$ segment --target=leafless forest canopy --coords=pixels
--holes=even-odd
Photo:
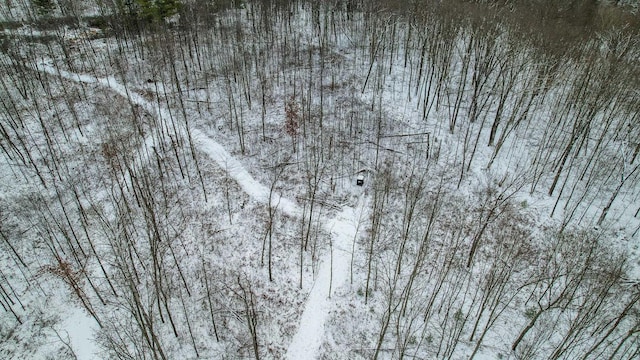
[[[640,19],[636,1],[559,0],[265,1],[145,0],[5,0],[0,3],[0,301],[0,358],[75,358],[77,354],[60,324],[74,308],[91,318],[101,359],[283,359],[324,254],[333,252],[333,236],[325,220],[361,200],[366,206],[356,221],[357,236],[350,250],[349,283],[331,291],[332,307],[318,359],[458,359],[479,357],[519,359],[636,359],[640,357]],[[231,153],[266,190],[267,197],[257,196],[237,181],[240,169],[212,158],[213,141]],[[301,210],[285,211],[283,199],[291,199]],[[366,175],[363,188],[354,185],[357,173]]]

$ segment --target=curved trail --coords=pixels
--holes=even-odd
[[[195,129],[191,129],[191,133],[193,138],[199,146],[199,149],[204,152],[212,159],[236,181],[247,194],[259,202],[265,204],[269,204],[269,188],[255,180],[239,161],[229,153],[218,143],[199,130]],[[302,210],[292,201],[283,197],[279,194],[273,194],[271,202],[279,204],[277,209],[288,215],[296,217],[302,216]]]
[[[238,160],[225,150],[223,146],[209,137],[201,131],[195,128],[190,128],[190,134],[193,140],[199,145],[199,149],[204,152],[234,179],[249,196],[262,203],[269,203],[269,188],[263,185],[253,178]],[[92,84],[98,84],[108,88],[122,97],[143,108],[151,115],[170,119],[170,114],[157,104],[150,102],[140,95],[131,91],[125,86],[117,82],[114,77],[98,78],[88,75],[83,75],[59,70],[48,64],[40,63],[38,70],[73,81]],[[278,209],[291,216],[301,216],[302,210],[292,201],[277,194],[273,194],[272,202],[279,203]],[[146,154],[152,153],[146,149],[154,145],[154,137],[148,136],[144,142],[145,150],[141,153]]]
[[[301,317],[299,327],[287,351],[287,359],[294,360],[316,359],[324,336],[324,325],[331,307],[330,293],[347,282],[352,251],[358,230],[358,225],[362,219],[365,206],[365,196],[361,195],[355,208],[345,207],[334,217],[324,222],[325,229],[331,233],[331,251],[322,256],[318,273],[311,289]],[[220,144],[198,129],[191,127],[189,133],[199,149],[215,162],[234,179],[249,196],[262,203],[269,203],[269,188],[255,180],[239,161]],[[100,78],[63,71],[42,62],[38,66],[36,70],[76,82],[98,84],[105,87],[146,110],[151,115],[169,118],[170,114],[158,104],[153,103],[119,83],[114,77]],[[295,217],[301,217],[303,213],[299,206],[289,199],[283,197],[279,194],[274,194],[271,201],[279,202],[278,210]],[[155,144],[152,136],[145,138],[143,154],[150,154],[149,148]],[[88,347],[90,339],[74,339],[73,343]],[[139,159],[141,163],[146,159]]]

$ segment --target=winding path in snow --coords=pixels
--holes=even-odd
[[[220,144],[209,137],[203,132],[191,126],[190,131],[191,138],[198,144],[200,150],[204,152],[234,179],[247,194],[259,202],[265,204],[269,202],[269,188],[255,180],[239,161]],[[119,83],[114,77],[100,78],[93,76],[73,73],[58,69],[41,61],[38,65],[38,70],[56,76],[76,82],[101,85],[108,88],[122,97],[141,107],[151,115],[168,119],[172,116],[167,110],[161,107],[156,103],[152,103],[140,95],[130,90],[125,86]],[[278,209],[288,215],[299,217],[303,211],[292,201],[277,194],[273,194],[272,203],[279,203]],[[155,140],[151,135],[144,140],[144,149],[141,153],[147,155],[152,153],[151,149]],[[144,163],[145,159],[138,159],[139,162]],[[187,134],[179,134],[185,136]]]
[[[331,251],[321,257],[319,270],[311,289],[302,314],[298,330],[294,336],[287,352],[287,360],[304,360],[317,358],[324,335],[324,325],[331,308],[331,293],[347,282],[353,246],[365,206],[365,199],[362,194],[355,208],[345,207],[335,217],[324,222],[325,229],[331,233]],[[221,145],[201,131],[192,127],[189,132],[199,149],[205,153],[233,178],[249,196],[262,203],[269,203],[269,188],[255,180],[242,164]],[[150,114],[167,118],[171,115],[158,104],[153,104],[137,93],[130,91],[113,77],[101,78],[73,73],[58,69],[41,61],[36,70],[76,82],[96,84],[106,87],[144,109]],[[292,216],[299,217],[303,215],[302,210],[292,201],[276,193],[272,201],[279,203],[278,210]],[[70,331],[73,345],[85,349],[84,353],[91,353],[96,344],[91,344],[90,332],[80,334]],[[154,142],[153,136],[145,138],[143,154],[149,154]],[[145,159],[139,159],[141,163]]]

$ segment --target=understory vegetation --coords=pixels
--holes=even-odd
[[[366,209],[354,220],[357,232],[347,284],[329,291],[332,306],[318,359],[454,359],[479,357],[522,359],[635,359],[640,357],[640,19],[635,2],[523,0],[306,1],[286,0],[239,1],[11,0],[0,4],[0,207],[0,358],[81,358],[62,324],[75,310],[89,316],[99,359],[284,358],[320,264],[319,258],[335,247],[327,219],[362,200]],[[218,160],[204,144],[213,139],[243,165]],[[258,196],[236,179],[245,175],[265,186],[267,196]],[[364,187],[355,186],[356,175],[364,175]]]

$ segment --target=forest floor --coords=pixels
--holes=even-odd
[[[219,23],[216,32],[143,32],[122,40],[110,32],[91,28],[0,25],[0,43],[35,43],[33,52],[10,54],[16,71],[5,90],[15,105],[0,116],[14,114],[27,127],[13,129],[26,154],[41,152],[31,162],[44,187],[48,185],[35,166],[41,160],[50,170],[55,192],[30,183],[27,160],[24,185],[14,164],[0,165],[3,182],[0,195],[0,230],[7,230],[25,254],[24,288],[34,279],[39,288],[27,291],[15,321],[0,322],[0,358],[67,359],[91,360],[112,357],[119,343],[134,358],[150,357],[156,345],[143,343],[142,329],[158,335],[161,358],[272,358],[276,359],[501,358],[575,357],[586,350],[611,351],[617,340],[624,351],[634,352],[631,336],[640,297],[631,290],[640,275],[640,225],[636,168],[625,165],[634,135],[621,120],[619,134],[610,132],[618,122],[591,129],[583,150],[567,155],[571,108],[560,126],[552,115],[572,87],[554,79],[542,99],[537,96],[537,73],[530,69],[526,50],[520,58],[496,45],[496,58],[506,58],[486,80],[494,87],[472,92],[463,79],[474,79],[484,54],[468,55],[476,33],[455,35],[452,56],[437,49],[424,67],[425,48],[402,23],[370,22],[366,17],[322,18],[335,28],[327,39],[304,6],[295,18],[275,21],[273,39],[255,30],[254,8],[242,9]],[[95,291],[75,298],[60,281],[73,280],[82,273]],[[494,107],[501,82],[517,84],[505,93],[506,109]],[[136,318],[136,309],[147,306],[152,321]],[[232,41],[220,35],[233,28],[244,36]],[[472,109],[478,99],[485,101],[478,122]],[[86,236],[87,256],[73,258]],[[437,82],[440,55],[444,70],[453,72]],[[182,46],[186,35],[194,35],[194,50]],[[367,173],[364,186],[355,185],[355,174]],[[64,230],[85,230],[72,242]],[[602,130],[603,146],[590,142]],[[280,55],[270,43],[284,44]],[[572,181],[579,171],[589,178]],[[175,39],[175,48],[159,46]],[[22,276],[9,279],[22,287]],[[10,214],[4,227],[2,211]]]
[[[349,278],[351,261],[354,248],[354,242],[358,235],[359,225],[365,210],[366,196],[363,192],[359,198],[357,205],[353,207],[346,206],[333,218],[326,222],[325,226],[331,233],[330,253],[323,255],[318,275],[314,282],[302,315],[297,333],[294,336],[287,353],[287,359],[293,360],[298,359],[315,359],[322,344],[324,335],[324,326],[331,307],[331,296],[333,291],[346,283]]]
[[[334,218],[325,220],[324,226],[331,235],[330,251],[321,257],[319,270],[313,283],[309,284],[309,293],[299,325],[287,352],[287,359],[312,359],[316,357],[324,339],[324,324],[330,313],[332,292],[346,283],[349,278],[352,263],[355,243],[362,219],[366,218],[365,212],[367,199],[365,189],[354,185],[354,192],[361,192],[354,207],[344,205]],[[198,129],[192,128],[190,132],[200,149],[219,165],[221,169],[236,181],[249,196],[261,203],[269,203],[269,188],[254,179],[244,166],[220,144]],[[63,326],[75,353],[81,359],[93,359],[98,350],[92,338],[95,321],[78,308],[68,317]],[[39,70],[51,75],[59,76],[72,81],[101,84],[109,90],[131,100],[151,113],[162,114],[165,110],[130,92],[113,78],[99,78],[58,70],[41,62]],[[276,193],[270,201],[278,204],[278,210],[290,216],[298,217],[302,216],[302,210],[291,200]]]

